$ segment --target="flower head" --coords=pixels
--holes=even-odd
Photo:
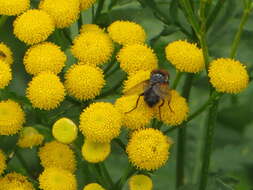
[[[153,109],[148,106],[144,100],[143,96],[141,96],[137,104],[137,100],[139,96],[137,93],[137,95],[123,96],[116,100],[115,107],[121,112],[123,116],[122,121],[122,125],[128,128],[133,130],[145,127],[148,125],[153,116]],[[135,109],[136,103],[137,107]]]
[[[189,109],[188,105],[186,101],[183,97],[179,95],[177,91],[173,90],[171,90],[170,95],[170,104],[167,97],[165,100],[164,106],[160,107],[160,116],[159,113],[159,107],[160,103],[159,102],[155,108],[156,110],[156,115],[157,119],[160,119],[165,123],[172,126],[181,124],[182,122],[186,120],[188,115]],[[160,117],[161,115],[161,119]]]
[[[6,87],[6,85],[7,87],[12,78],[12,74],[11,70],[10,65],[5,62],[1,60],[0,61],[0,89],[2,89]]]
[[[28,84],[28,88],[27,89],[26,94],[28,98],[31,102],[33,106],[37,108],[42,109],[48,110],[56,108],[63,100],[65,95],[65,91],[64,87],[59,78],[59,77],[54,74],[46,72],[43,72],[34,77],[33,77],[32,81]]]
[[[80,12],[79,8],[80,4],[80,1],[78,0],[43,0],[41,1],[40,2],[39,7],[42,11],[43,10],[49,14],[54,20],[57,28],[62,28],[70,26],[73,23],[77,20]]]
[[[85,10],[91,7],[96,1],[97,0],[80,0],[80,8],[81,10]]]
[[[41,10],[31,9],[33,10],[29,10],[16,18],[14,22],[14,33],[18,39],[19,39],[27,44],[31,45],[32,44],[38,43],[47,39],[49,35],[53,32],[55,27],[54,22],[51,16],[50,16],[45,12]]]
[[[35,190],[35,189],[31,183],[27,180],[27,177],[23,176],[20,174],[14,172],[6,175],[2,178],[0,178],[0,190]]]
[[[245,66],[238,61],[232,59],[226,58],[221,58],[213,61],[210,64],[208,76],[210,77],[210,81],[211,83],[218,92],[222,92],[235,94],[240,92],[248,86],[249,81],[249,77]]]
[[[10,135],[15,134],[21,129],[23,124],[25,121],[25,114],[20,105],[17,103],[11,100],[6,100],[8,101],[0,101],[0,135]]]
[[[54,123],[54,124],[52,128],[52,132],[54,137],[60,142],[63,143],[67,143],[67,144],[72,142],[76,139],[78,131],[77,127],[73,121],[67,118],[62,118],[58,120]]]
[[[102,186],[96,183],[91,183],[87,185],[82,189],[85,190],[105,190]]]
[[[3,173],[7,166],[6,163],[6,157],[3,151],[0,149],[0,175],[3,174]]]
[[[161,167],[165,164],[168,159],[169,154],[169,150],[171,142],[168,138],[168,137],[164,135],[158,130],[152,128],[148,128],[146,129],[138,130],[134,132],[133,133],[131,138],[128,144],[126,149],[130,162],[138,168],[140,169],[151,170],[155,170]]]
[[[117,56],[117,60],[118,60],[122,69],[123,70],[129,74],[135,74],[137,71],[142,70],[152,70],[158,67],[158,60],[152,49],[146,46],[147,45],[137,44],[132,44],[134,45],[129,45],[122,48],[119,52]]]
[[[86,32],[81,34],[74,39],[72,49],[71,49],[74,56],[84,63],[86,64],[93,65],[93,66],[103,64],[107,62],[110,58],[113,52],[113,44],[108,34],[100,32],[92,31],[94,32]]]
[[[141,175],[136,175],[132,176],[129,180],[129,184],[130,190],[152,190],[153,184],[151,178],[145,175],[139,174]]]
[[[103,102],[99,102],[91,104],[88,108],[84,110],[80,116],[80,126],[79,126],[81,131],[87,139],[88,139],[95,142],[105,143],[105,142],[109,143],[111,140],[119,135],[121,126],[121,115],[118,111],[112,104]]]
[[[63,51],[61,51],[60,47],[50,42],[45,42],[38,44],[31,47],[28,50],[25,54],[24,59],[24,63],[26,71],[30,74],[35,75],[36,75],[44,71],[49,71],[55,74],[58,74],[64,66],[64,64],[67,58]]]
[[[65,76],[66,81],[64,83],[68,93],[76,98],[80,100],[85,100],[92,99],[99,95],[105,83],[103,72],[100,68],[96,67],[93,67],[82,63],[78,65],[73,65],[67,72]]]
[[[76,169],[76,162],[74,152],[70,149],[68,145],[63,144],[56,141],[52,141],[52,142],[47,143],[42,147],[40,149],[38,154],[40,158],[42,166],[45,168],[52,167],[61,168],[65,170],[67,170],[73,173]]]
[[[146,38],[146,34],[142,26],[136,23],[128,21],[115,21],[108,27],[108,31],[110,36],[113,40],[114,41],[122,45],[138,44],[138,43],[142,44],[145,42]]]
[[[44,190],[77,190],[77,183],[76,179],[74,175],[68,171],[60,168],[56,168],[52,167],[54,168],[46,168],[39,177],[39,182],[40,186],[39,187]]]
[[[30,6],[30,0],[7,0],[9,1],[4,0],[0,0],[0,15],[5,15],[12,16],[17,15],[27,10]]]
[[[204,60],[202,50],[198,48],[196,44],[193,44],[186,41],[179,40],[171,43],[167,45],[166,50],[165,48],[166,57],[171,63],[171,64],[175,66],[178,71],[185,72],[196,73],[204,69]]]
[[[44,140],[44,136],[39,133],[35,128],[31,127],[24,127],[21,132],[19,138],[17,145],[20,147],[25,148],[30,148],[34,146],[38,146],[38,145],[42,144],[43,140]]]
[[[94,24],[85,24],[81,26],[80,33],[91,32],[104,32],[103,29],[101,29],[98,25]]]
[[[13,63],[13,54],[11,50],[6,44],[2,43],[0,43],[0,60],[4,61],[5,62],[10,65]]]
[[[85,160],[92,163],[96,163],[104,161],[108,156],[109,155],[111,150],[110,143],[100,143],[91,141],[87,139],[86,139],[84,144],[82,148],[82,154]]]

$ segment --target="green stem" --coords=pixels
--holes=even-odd
[[[248,19],[253,6],[252,5],[251,1],[249,1],[249,2],[245,4],[245,8],[243,12],[243,14],[241,18],[241,20],[238,31],[237,32],[232,43],[232,46],[231,50],[230,55],[231,58],[235,58],[238,47],[240,40],[243,30],[243,28]]]
[[[176,77],[173,83],[172,88],[172,89],[176,89],[179,82],[183,74],[183,72],[177,71]]]
[[[98,5],[94,18],[94,22],[97,23],[99,17],[103,8],[105,1],[106,0],[99,0]]]
[[[5,23],[9,17],[10,16],[4,15],[2,15],[0,19],[0,28],[2,28],[2,27]]]
[[[204,145],[202,151],[202,162],[200,180],[199,190],[205,190],[207,185],[209,172],[210,158],[211,157],[213,140],[215,126],[216,124],[216,120],[217,116],[219,99],[217,100],[215,100],[209,110],[208,118],[207,123],[207,127],[205,132]]]
[[[63,34],[67,40],[68,40],[71,45],[72,45],[72,40],[70,36],[68,28],[65,28],[62,30]]]

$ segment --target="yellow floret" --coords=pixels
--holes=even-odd
[[[136,175],[132,176],[129,180],[129,184],[130,190],[152,190],[153,184],[151,178],[145,175],[139,174],[141,175]]]
[[[13,24],[14,30],[13,32],[18,39],[30,45],[41,42],[47,39],[50,34],[54,31],[55,27],[55,25],[52,17],[45,12],[41,10],[31,9],[33,10],[29,10],[18,17],[16,19]]]
[[[122,122],[122,118],[120,113],[118,111],[112,104],[103,102],[98,102],[90,105],[88,108],[84,109],[84,110],[80,116],[80,129],[84,136],[90,140],[96,142],[105,143],[109,143],[111,140],[119,135]]]
[[[73,142],[77,137],[78,130],[77,127],[73,121],[67,118],[62,118],[58,120],[54,123],[54,124],[52,128],[52,132],[54,137],[60,142],[63,143],[68,143],[66,144]]]
[[[17,103],[11,100],[6,100],[8,101],[1,101],[0,104],[0,135],[10,135],[15,134],[21,129],[23,124],[25,121],[25,114],[20,105]]]
[[[171,63],[171,64],[175,66],[178,71],[185,72],[196,73],[204,69],[205,65],[204,64],[204,60],[202,50],[198,48],[196,44],[193,44],[186,41],[179,40],[168,44],[165,50],[167,61],[168,59]]]
[[[104,32],[103,29],[101,29],[98,25],[94,24],[86,24],[82,25],[82,26],[80,30],[80,33],[91,32]]]
[[[57,28],[62,28],[70,26],[73,23],[77,20],[79,16],[80,10],[79,11],[80,1],[78,0],[41,0],[39,6],[39,8],[47,12],[54,20]]]
[[[87,185],[82,189],[85,190],[105,190],[102,186],[96,183],[91,183]]]
[[[100,65],[105,63],[109,60],[112,55],[113,51],[113,44],[108,34],[100,32],[92,31],[94,32],[86,32],[81,34],[74,39],[72,48],[71,50],[74,56],[84,63],[87,64],[95,66],[96,65]]]
[[[0,149],[0,175],[2,175],[7,166],[6,163],[6,157],[3,151]]]
[[[64,170],[60,168],[46,168],[39,177],[39,179],[40,189],[45,190],[77,190],[77,182],[75,177],[73,174],[66,170]]]
[[[85,10],[91,7],[96,1],[97,0],[80,0],[80,8],[81,10]]]
[[[12,79],[12,74],[11,70],[10,65],[5,62],[1,60],[0,61],[0,89],[2,89],[9,85],[9,84]]]
[[[82,148],[82,154],[85,160],[92,163],[96,163],[104,161],[108,156],[109,155],[111,150],[110,143],[100,143],[91,141],[87,139],[86,139],[84,144]]]
[[[5,62],[10,65],[13,64],[13,54],[11,50],[6,44],[2,43],[0,43],[0,60],[4,61]]]
[[[166,136],[164,135],[158,130],[152,128],[148,128],[146,129],[138,130],[133,133],[131,138],[128,144],[126,149],[128,156],[130,162],[139,169],[143,170],[155,170],[161,167],[165,164],[168,159],[169,155],[169,149],[171,144],[171,140]]]
[[[31,127],[24,127],[20,133],[19,139],[17,143],[18,146],[24,148],[32,148],[33,146],[37,146],[41,144],[42,144],[43,140],[44,140],[44,136],[39,133],[35,128]]]
[[[129,45],[122,48],[119,52],[117,56],[117,60],[119,61],[120,65],[120,66],[126,73],[130,74],[134,74],[138,71],[143,70],[152,70],[157,68],[158,66],[158,60],[152,49],[145,45],[139,44],[132,44],[134,45]]]
[[[40,149],[38,154],[40,158],[42,166],[45,168],[52,167],[63,168],[61,169],[67,170],[73,173],[76,169],[76,162],[74,152],[70,149],[68,145],[63,144],[56,141],[52,141],[52,142],[47,143],[42,147]]]
[[[5,15],[12,16],[17,15],[27,10],[30,6],[30,0],[0,0],[0,15]]]
[[[44,71],[50,71],[55,74],[57,74],[61,72],[61,70],[64,66],[65,62],[67,58],[63,51],[61,51],[60,47],[50,42],[43,42],[43,43],[35,45],[28,49],[24,57],[24,63],[26,71],[30,74],[35,75],[36,75]]]
[[[63,101],[65,94],[65,92],[64,87],[59,78],[57,75],[51,73],[43,72],[34,77],[30,83],[29,82],[28,87],[26,91],[26,94],[28,98],[31,102],[34,108],[35,107],[41,109],[48,110],[53,109],[59,106],[59,104]]]
[[[249,81],[249,76],[247,72],[246,67],[238,61],[232,59],[226,58],[221,58],[213,61],[210,64],[208,76],[210,77],[210,81],[211,83],[218,92],[230,93],[235,94],[240,92],[245,89],[248,85]]]
[[[100,68],[96,67],[94,67],[80,63],[78,64],[80,65],[73,65],[67,72],[65,76],[65,84],[64,82],[67,91],[70,95],[80,100],[86,100],[95,98],[96,96],[100,94],[101,90],[105,84],[105,82],[103,72]]]
[[[145,42],[146,38],[146,34],[143,28],[138,24],[133,22],[127,21],[115,21],[108,27],[108,31],[111,38],[116,42],[122,45],[126,45],[135,44],[139,43],[142,44]]]

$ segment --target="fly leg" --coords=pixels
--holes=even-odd
[[[163,99],[162,98],[162,103],[160,104],[158,108],[159,110],[159,117],[161,121],[161,109],[160,111],[161,108],[164,104],[165,100]]]
[[[171,107],[170,105],[171,99],[171,95],[168,100],[168,105],[171,112],[174,113],[174,112]]]
[[[125,114],[129,113],[136,109],[138,106],[139,101],[140,97],[144,95],[144,93],[143,93],[139,95],[137,100],[136,103],[135,107],[129,111],[127,112],[125,112]]]

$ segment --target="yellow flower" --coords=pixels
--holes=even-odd
[[[82,189],[85,190],[105,190],[102,186],[96,183],[91,183],[87,185]]]
[[[10,65],[13,64],[13,54],[11,50],[6,44],[2,43],[0,43],[0,60],[2,60],[8,64]]]
[[[73,23],[78,19],[80,11],[79,8],[80,4],[79,0],[42,0],[41,2],[40,0],[39,8],[47,12],[54,20],[57,28],[62,28],[70,26]]]
[[[64,87],[59,78],[57,75],[51,73],[43,72],[34,77],[33,77],[32,81],[28,84],[28,87],[26,91],[26,94],[28,98],[31,102],[33,106],[37,108],[42,109],[48,110],[56,108],[63,101],[65,94],[65,92]]]
[[[76,169],[76,162],[74,152],[70,149],[68,145],[63,144],[56,141],[52,141],[52,142],[47,143],[42,147],[40,149],[38,154],[40,158],[42,166],[45,168],[52,167],[61,168],[69,171],[73,173]]]
[[[31,47],[28,50],[25,54],[24,59],[24,63],[26,71],[30,74],[35,75],[36,75],[44,71],[50,71],[55,74],[58,74],[64,66],[65,62],[67,58],[63,51],[61,51],[60,47],[50,42],[45,42],[38,44]]]
[[[43,190],[77,190],[77,183],[76,179],[74,175],[68,171],[60,168],[46,168],[39,177],[39,182],[40,186],[38,187],[41,188]],[[63,156],[65,156],[64,154]]]
[[[76,139],[78,131],[77,127],[73,121],[67,118],[62,118],[58,120],[54,123],[54,124],[52,128],[52,132],[54,137],[60,142],[63,143],[67,143],[67,144],[72,142]]]
[[[170,104],[168,104],[168,98],[165,99],[165,101],[164,105],[160,108],[161,120],[165,123],[173,126],[181,124],[182,122],[186,120],[188,115],[189,109],[188,105],[186,101],[183,97],[179,95],[177,91],[173,90],[171,90],[171,97]],[[161,103],[158,103],[155,108],[156,110],[156,115],[157,119],[160,119],[159,112],[159,105],[161,105]]]
[[[110,143],[100,143],[91,141],[87,139],[86,139],[84,144],[82,148],[82,154],[85,160],[92,163],[96,163],[104,161],[108,156],[109,155],[111,150]]]
[[[157,68],[158,66],[158,60],[152,49],[145,45],[139,44],[132,44],[134,45],[129,45],[122,48],[119,52],[117,56],[117,60],[120,62],[120,66],[122,69],[123,70],[129,74],[135,74],[137,71],[142,70],[152,70]]]
[[[42,144],[43,140],[44,140],[44,136],[39,133],[35,128],[31,127],[24,127],[20,133],[19,139],[17,143],[17,145],[23,148],[32,148],[33,146],[37,146],[41,144]]]
[[[100,32],[96,32],[92,31],[94,32],[86,32],[81,34],[74,39],[72,49],[71,49],[74,56],[84,63],[86,64],[93,65],[93,66],[103,64],[107,62],[110,58],[113,52],[113,44],[111,40],[108,35],[108,34]]]
[[[81,2],[80,7],[81,10],[85,10],[91,7],[96,1],[97,0],[80,0],[80,4]]]
[[[165,164],[168,159],[169,154],[169,150],[171,143],[167,136],[163,135],[160,131],[152,128],[148,128],[146,129],[138,130],[133,133],[131,138],[128,144],[126,149],[130,162],[139,169],[151,170],[155,170],[161,167]]]
[[[133,22],[127,21],[114,21],[108,28],[108,30],[109,34],[114,41],[122,45],[126,45],[135,44],[139,43],[142,44],[145,42],[146,38],[146,34],[143,28],[138,24]]]
[[[152,190],[153,184],[151,178],[145,175],[139,174],[141,175],[136,175],[132,176],[129,180],[129,184],[130,190]]]
[[[6,100],[8,101],[0,101],[0,135],[10,135],[15,134],[21,129],[23,124],[25,121],[25,114],[19,104],[11,100]]]
[[[93,67],[85,64],[79,63],[79,65],[73,65],[67,72],[65,76],[66,81],[64,83],[68,93],[72,96],[80,100],[86,100],[95,98],[96,96],[100,94],[101,90],[105,84],[105,82],[103,72],[100,68],[96,67]]]
[[[50,16],[45,12],[41,10],[31,9],[33,10],[29,10],[16,18],[13,25],[14,25],[14,33],[17,38],[29,45],[41,42],[47,39],[50,34],[54,31],[55,27],[54,22],[51,16]]]
[[[30,0],[0,0],[0,15],[6,15],[10,16],[17,15],[27,10],[30,6]]]
[[[0,178],[0,190],[35,190],[35,189],[31,183],[27,180],[27,177],[23,176],[20,174],[14,172],[6,175],[2,178]]]
[[[133,130],[145,127],[149,124],[153,116],[153,109],[149,107],[146,103],[143,98],[143,97],[144,96],[140,97],[137,107],[138,108],[135,108],[137,101],[139,95],[133,95],[129,96],[123,96],[116,101],[115,106],[123,115],[124,113],[122,120],[122,125],[130,129],[134,129]]]
[[[98,25],[94,24],[85,24],[81,26],[80,33],[91,32],[103,32],[103,28],[102,30]]]
[[[179,40],[171,43],[167,45],[165,49],[166,57],[171,63],[171,64],[175,66],[178,71],[185,72],[196,73],[204,69],[205,65],[204,64],[204,60],[202,50],[198,48],[196,44],[193,44],[186,41]]]
[[[2,175],[4,171],[5,170],[7,165],[6,164],[6,157],[3,151],[0,149],[0,175]]]
[[[213,86],[218,92],[222,92],[235,94],[240,92],[248,86],[249,81],[249,77],[245,66],[238,61],[232,59],[226,58],[220,58],[211,62],[210,64],[208,76],[210,77],[210,81]]]
[[[80,129],[84,136],[90,140],[96,142],[105,143],[109,143],[111,140],[119,135],[122,122],[120,121],[122,120],[121,115],[113,105],[109,103],[103,102],[98,102],[90,105],[88,108],[84,109],[84,110],[80,116]]]
[[[0,61],[0,89],[2,89],[9,85],[9,84],[12,79],[12,74],[11,70],[10,65],[5,62],[1,60]]]

